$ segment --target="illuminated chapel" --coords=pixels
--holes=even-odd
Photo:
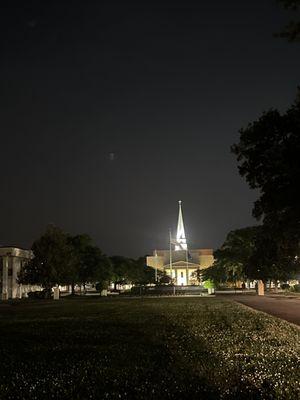
[[[153,256],[147,257],[147,265],[153,268],[157,271],[165,272],[171,278],[175,285],[183,286],[200,284],[197,271],[205,269],[212,265],[214,260],[212,249],[193,249],[189,248],[185,233],[182,208],[182,202],[179,200],[179,209],[176,238],[173,239],[170,232],[169,250],[154,250]]]

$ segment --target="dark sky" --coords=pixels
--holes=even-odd
[[[288,21],[288,16],[274,0],[188,1],[138,1],[108,2],[86,1],[7,2],[7,6],[1,6],[1,103],[0,116],[1,152],[0,243],[29,247],[51,222],[73,234],[89,233],[106,253],[138,256],[168,246],[168,228],[175,228],[177,220],[177,201],[182,199],[187,235],[191,246],[216,248],[222,243],[229,230],[254,224],[251,209],[256,196],[238,174],[234,156],[229,152],[230,145],[238,140],[238,130],[272,106],[284,110],[294,99],[300,75],[300,46],[272,37]]]

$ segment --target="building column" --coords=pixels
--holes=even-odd
[[[12,266],[11,285],[11,297],[13,298],[17,298],[18,296],[18,292],[19,286],[17,281],[19,272],[21,267],[21,262],[20,258],[16,257],[12,257]]]
[[[3,262],[2,281],[2,300],[8,300],[8,264],[9,258],[8,256],[4,256],[3,258]]]
[[[17,296],[20,300],[22,297],[22,284],[19,284],[18,287]]]
[[[186,285],[189,285],[189,270],[187,266],[186,269]]]

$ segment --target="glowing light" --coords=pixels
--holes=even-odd
[[[179,201],[179,211],[178,220],[177,231],[176,240],[175,251],[183,250],[187,250],[187,243],[185,235],[185,231],[184,227],[182,211],[181,204],[183,202]]]

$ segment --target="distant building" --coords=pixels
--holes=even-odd
[[[18,279],[18,274],[23,264],[29,261],[33,256],[32,250],[26,250],[14,247],[0,247],[0,296],[2,300],[6,300],[12,298],[20,298],[27,295],[27,291],[28,292],[37,288],[36,286],[18,284],[17,277]]]
[[[179,200],[179,210],[176,239],[172,239],[170,234],[170,245],[168,250],[155,250],[152,256],[147,257],[147,265],[159,271],[165,272],[172,279],[175,284],[183,286],[188,285],[199,284],[197,277],[197,271],[202,270],[212,265],[214,261],[213,253],[213,249],[189,249],[185,235],[181,203]]]

